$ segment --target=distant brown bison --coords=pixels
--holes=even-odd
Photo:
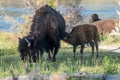
[[[89,17],[89,23],[91,23],[101,20],[101,18],[100,20],[98,14],[94,13],[95,14],[91,14]]]
[[[115,30],[116,23],[118,23],[118,20],[116,19],[107,19],[103,20],[97,21],[91,24],[95,25],[97,27],[99,35],[100,34],[107,34],[111,33],[112,30]]]
[[[45,6],[39,7],[36,11],[34,17],[33,15],[32,25],[30,26],[31,28],[29,35],[28,34],[27,38],[30,43],[29,39],[32,38],[34,42],[33,46],[35,50],[37,48],[38,48],[37,51],[41,50],[42,51],[44,52],[45,50],[48,54],[48,59],[54,61],[56,60],[56,55],[60,46],[60,40],[63,39],[64,35],[65,37],[65,22],[63,16],[61,15],[56,11],[49,6],[47,5],[43,5]],[[53,55],[51,59],[51,56],[50,52],[51,52],[53,52]],[[29,52],[28,54],[30,54]]]
[[[94,13],[95,14],[90,15],[89,19],[89,23],[91,23],[96,26],[97,26],[98,32],[98,33],[104,35],[102,34],[107,34],[111,33],[112,30],[115,30],[116,23],[118,23],[118,20],[116,19],[105,19],[103,20],[99,19],[99,18],[98,14]]]
[[[68,42],[69,44],[73,45],[73,49],[74,57],[75,59],[76,47],[79,45],[81,45],[81,51],[80,49],[81,56],[81,60],[83,57],[83,52],[85,45],[85,43],[90,43],[90,45],[92,48],[92,57],[94,54],[94,44],[96,47],[97,56],[96,54],[97,58],[98,56],[98,33],[97,28],[93,25],[87,24],[83,24],[85,25],[78,25],[74,27],[70,33],[66,33],[66,36],[64,37],[64,41]]]

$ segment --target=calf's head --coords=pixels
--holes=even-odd
[[[69,33],[65,33],[65,35],[63,39],[64,41],[70,44],[75,45],[76,41],[76,40],[75,36]]]

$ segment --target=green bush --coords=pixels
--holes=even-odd
[[[99,41],[103,41],[106,37],[103,35],[99,35]]]

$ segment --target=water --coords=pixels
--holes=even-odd
[[[116,4],[84,4],[82,5],[86,8],[85,13],[85,15],[89,15],[88,16],[93,13],[97,13],[100,17],[102,19],[116,18],[118,18],[118,16],[116,12],[116,10],[119,10],[119,6]],[[96,9],[96,7],[97,7],[97,8]]]
[[[116,18],[117,20],[118,16],[116,12],[115,11],[115,10],[119,10],[119,7],[116,1],[115,3],[115,0],[110,0],[114,2],[110,2],[109,4],[109,0],[108,1],[104,3],[104,0],[101,0],[102,3],[96,2],[96,3],[91,2],[94,1],[94,2],[96,1],[94,0],[88,0],[88,3],[87,0],[86,1],[86,2],[85,2],[81,4],[85,9],[84,11],[83,9],[83,13],[85,17],[86,20],[90,14],[91,15],[93,13],[97,13],[100,17],[102,19],[110,19],[108,18],[112,19]],[[24,7],[22,0],[4,0],[4,1],[2,0],[2,1],[1,5],[4,7],[5,14],[6,13],[10,16],[11,16],[17,21],[21,23],[24,23],[24,20],[21,16],[25,14],[26,15],[28,14],[25,8]],[[0,31],[10,31],[9,29],[11,25],[11,24],[10,22],[6,22],[3,17],[4,16],[3,13],[2,14],[0,10]],[[61,10],[62,10],[60,6],[60,4],[58,8],[56,9]],[[96,0],[97,2],[99,0]],[[1,3],[1,0],[0,1]]]
[[[3,0],[5,1],[1,0],[3,1],[0,0],[0,5],[2,5],[2,7],[0,7],[0,31],[10,31],[10,29],[9,29],[12,24],[10,20],[9,22],[4,19],[5,14],[7,14],[9,16],[13,17],[16,21],[20,23],[24,23],[24,20],[21,16],[25,14],[27,14],[27,12],[25,8],[24,7],[22,0]],[[2,8],[4,9],[1,9]]]

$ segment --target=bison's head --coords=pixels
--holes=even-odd
[[[30,48],[31,48],[33,44],[33,40],[31,39],[23,38],[19,38],[18,51],[20,52],[20,56],[22,60],[26,60],[28,56],[30,53]]]
[[[98,15],[94,13],[95,14],[90,15],[89,19],[89,23],[92,23],[96,21],[100,20]]]
[[[75,45],[76,44],[76,40],[74,36],[73,36],[69,33],[65,33],[65,35],[63,39],[64,41],[72,45]]]

